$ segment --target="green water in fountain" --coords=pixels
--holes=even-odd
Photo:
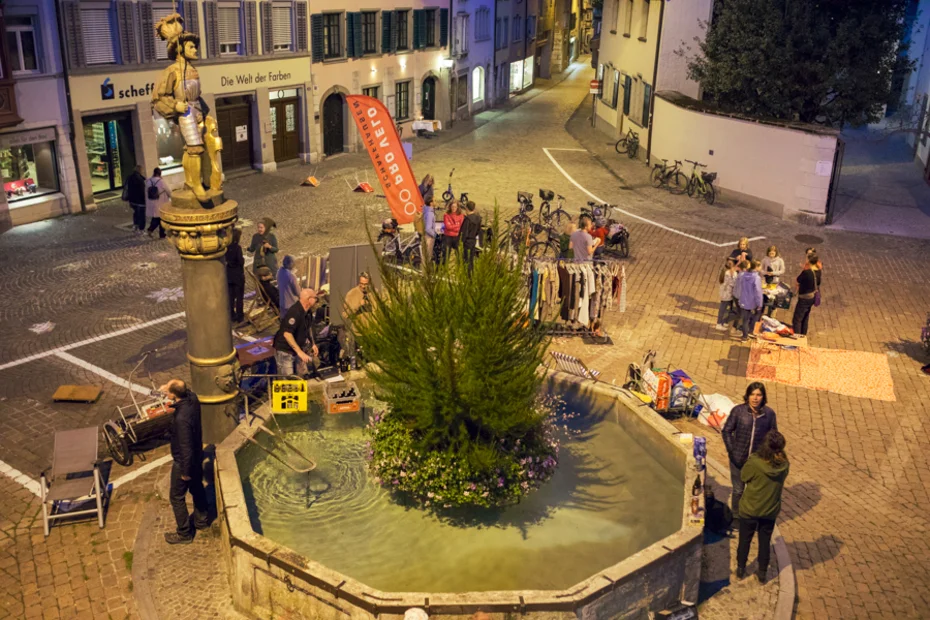
[[[369,586],[386,591],[459,592],[497,590],[566,589],[678,530],[682,522],[683,485],[649,453],[650,446],[641,446],[619,425],[614,403],[606,398],[564,393],[560,412],[582,414],[563,423],[560,466],[553,478],[521,504],[498,510],[461,510],[437,516],[392,497],[368,478],[365,456],[364,414],[322,415],[317,405],[308,414],[276,417],[288,440],[319,463],[311,474],[293,473],[252,444],[237,453],[253,529],[271,539]]]

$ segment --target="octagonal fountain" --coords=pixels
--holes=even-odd
[[[562,413],[577,413],[563,421],[560,466],[553,478],[520,504],[501,509],[459,509],[429,513],[393,496],[368,478],[364,428],[370,407],[360,414],[325,415],[318,404],[307,414],[279,415],[266,424],[318,464],[311,473],[292,472],[254,442],[271,449],[272,436],[259,431],[258,422],[231,435],[217,450],[217,491],[233,598],[238,609],[256,618],[400,618],[408,608],[421,607],[433,618],[468,617],[481,610],[497,618],[626,618],[664,609],[680,600],[696,600],[700,572],[701,528],[689,525],[690,484],[695,476],[690,450],[677,441],[674,427],[614,389],[579,384],[563,375],[553,374],[546,388],[560,395]]]

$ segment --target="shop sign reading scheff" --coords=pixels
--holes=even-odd
[[[279,89],[286,86],[298,85],[310,81],[310,63],[306,57],[248,63],[237,63],[233,65],[208,65],[199,67],[202,93],[217,95],[245,92],[259,88]],[[109,75],[82,75],[70,77],[73,109],[84,111],[124,107],[151,100],[155,89],[156,72],[148,71],[114,73]]]

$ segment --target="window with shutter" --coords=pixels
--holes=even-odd
[[[630,105],[632,85],[632,78],[628,75],[624,76],[623,114],[629,116],[630,112]]]
[[[273,45],[275,51],[292,51],[292,9],[290,4],[279,4],[273,6]]]
[[[642,122],[641,124],[643,128],[648,128],[649,124],[649,113],[652,96],[652,89],[651,85],[644,83],[643,88]]]
[[[440,9],[439,14],[440,26],[439,47],[447,47],[449,42],[449,9]]]
[[[241,40],[240,17],[240,11],[239,7],[234,7],[220,6],[218,9],[218,28],[219,32],[220,56],[238,55],[240,52]]]
[[[201,45],[201,49],[204,56],[214,58],[221,56],[220,33],[219,23],[218,3],[214,0],[206,0],[202,3],[205,26],[205,30],[206,40]]]
[[[158,37],[154,35],[153,7],[151,0],[140,0],[137,5],[139,20],[139,31],[142,35],[140,39],[141,55],[140,62],[150,63],[156,61],[156,41]]]
[[[200,34],[198,4],[197,0],[182,0],[181,5],[181,12],[184,22],[184,28],[185,30],[193,33]]]
[[[256,2],[244,2],[244,33],[245,55],[256,55],[260,52],[258,44],[258,19]]]
[[[341,13],[327,13],[322,16],[323,20],[323,26],[324,58],[327,59],[343,57],[342,39],[341,30]]]
[[[346,53],[349,57],[356,58],[361,56],[360,25],[360,13],[351,12],[346,14]]]
[[[307,13],[308,7],[307,2],[295,2],[296,20],[296,38],[297,50],[302,52],[308,50],[307,23]]]
[[[310,19],[311,25],[311,61],[315,63],[323,61],[325,54],[325,49],[324,20],[322,14],[313,14]]]
[[[423,47],[432,47],[436,46],[436,11],[433,9],[424,10],[424,24]]]
[[[64,23],[63,27],[65,34],[66,51],[69,64],[72,68],[81,67],[86,64],[85,58],[84,45],[81,15],[81,10],[79,4],[76,0],[64,0],[61,4]]]
[[[83,8],[81,12],[81,33],[85,55],[85,61],[87,65],[116,64],[113,21],[110,9],[101,8]]]
[[[139,60],[139,55],[135,36],[136,30],[134,16],[134,7],[133,3],[126,0],[121,0],[116,3],[116,13],[118,25],[119,41],[119,53],[121,64],[136,64]]]
[[[392,20],[394,13],[391,11],[382,11],[381,16],[382,23],[381,44],[381,53],[391,53],[396,47],[396,43],[392,43],[392,33],[393,29]]]
[[[425,11],[421,9],[413,11],[413,49],[417,50],[424,48],[425,22]]]
[[[408,50],[410,46],[408,29],[409,23],[409,11],[396,11],[394,20],[395,24],[392,24],[396,33],[392,32],[392,42],[393,50],[398,51],[404,51]]]
[[[154,5],[152,9],[153,20],[156,23],[174,12],[173,6],[168,5]],[[155,43],[155,58],[158,60],[168,60],[167,41],[162,40],[157,36],[153,36]]]
[[[377,12],[363,12],[361,15],[361,55],[378,54],[377,41]]]
[[[397,82],[395,88],[395,116],[396,120],[401,121],[409,119],[410,115],[410,81]]]
[[[272,3],[269,1],[264,1],[260,3],[262,25],[261,23],[262,52],[265,54],[272,54],[274,50],[273,44],[274,38],[273,23],[274,19]]]
[[[481,7],[476,11],[475,32],[475,41],[482,41],[490,39],[490,10],[486,7]]]
[[[523,35],[523,31],[522,16],[518,15],[514,17],[513,26],[513,42],[522,41]]]

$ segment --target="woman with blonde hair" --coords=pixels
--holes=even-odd
[[[749,239],[746,237],[741,237],[736,248],[731,252],[730,257],[736,259],[738,264],[744,261],[752,261],[752,252],[749,246]]]

